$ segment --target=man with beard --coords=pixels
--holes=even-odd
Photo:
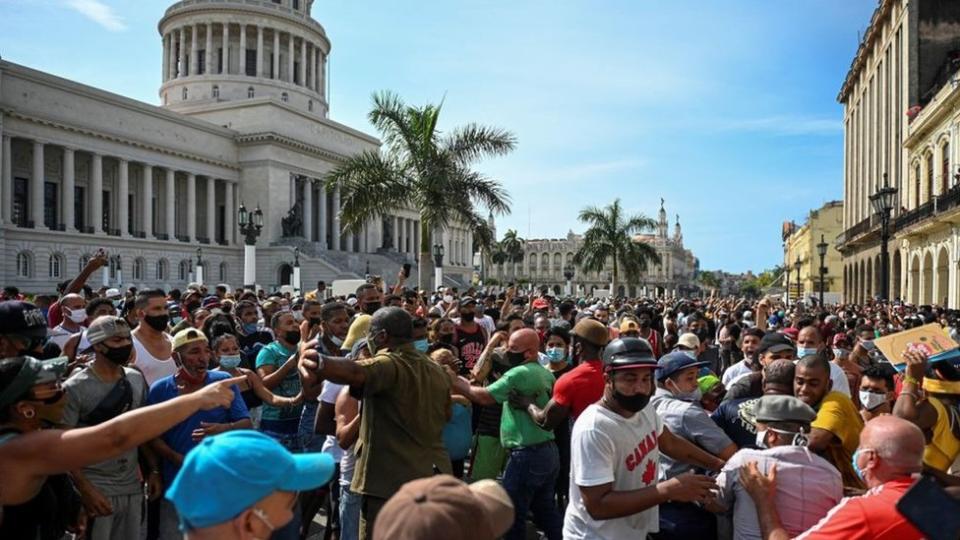
[[[169,487],[183,463],[184,456],[206,437],[238,429],[250,429],[252,425],[248,412],[238,388],[233,386],[234,398],[229,408],[217,408],[195,413],[170,429],[151,443],[151,447],[161,459],[161,474],[164,486]],[[151,405],[169,400],[181,395],[190,394],[218,381],[231,378],[228,373],[219,371],[208,371],[211,353],[207,339],[203,333],[195,329],[186,329],[178,333],[173,340],[173,358],[178,370],[175,374],[158,380],[150,388],[147,404]],[[170,501],[163,500],[160,507],[159,540],[181,539],[177,514]]]
[[[382,307],[382,293],[374,284],[366,283],[361,285],[356,289],[357,309],[361,312],[367,315],[373,315],[376,311]]]
[[[729,387],[732,383],[741,377],[752,372],[759,372],[762,368],[757,355],[760,343],[764,336],[764,331],[755,327],[749,328],[742,332],[740,344],[740,349],[743,355],[743,360],[734,364],[723,372],[721,379],[725,387]]]
[[[140,370],[144,375],[147,385],[151,385],[159,379],[174,374],[177,369],[172,359],[172,339],[167,332],[169,321],[169,313],[166,303],[166,295],[161,289],[150,289],[141,291],[137,296],[134,305],[134,310],[142,317],[141,322],[131,333],[133,345],[136,352],[135,362],[133,366]]]
[[[657,465],[661,450],[679,460],[696,464],[707,469],[719,470],[723,462],[684,440],[674,436],[662,423],[654,408],[648,405],[653,389],[653,372],[658,366],[648,342],[634,338],[623,338],[612,341],[603,353],[604,388],[601,400],[587,407],[574,424],[572,436],[572,457],[570,483],[570,499],[564,524],[564,539],[600,539],[645,538],[659,529],[658,505],[668,502],[705,502],[716,483],[707,476],[688,473],[657,483]]]
[[[138,371],[126,366],[132,354],[133,347],[128,324],[123,318],[106,316],[93,321],[86,334],[96,357],[85,368],[77,372],[62,384],[68,398],[62,422],[65,427],[84,427],[97,425],[143,405],[146,398],[147,388],[143,375]],[[73,471],[72,476],[87,514],[93,520],[88,525],[89,539],[98,540],[135,538],[139,536],[143,490],[138,475],[138,453],[135,447],[113,459]],[[162,485],[154,454],[144,444],[140,451],[148,466],[143,475],[148,484],[150,500],[154,500],[162,494]]]

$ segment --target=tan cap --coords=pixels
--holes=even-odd
[[[208,342],[207,338],[203,332],[194,328],[187,328],[176,333],[176,334],[173,338],[173,350],[178,350],[182,347],[191,343],[199,341]]]
[[[86,335],[87,339],[91,345],[95,345],[105,341],[113,337],[118,337],[129,338],[131,334],[130,328],[126,320],[122,318],[114,316],[101,316],[94,320],[86,330]]]
[[[681,335],[678,340],[676,346],[678,347],[682,346],[688,349],[694,350],[698,349],[700,345],[700,341],[698,337],[694,334],[689,332]]]
[[[514,520],[514,508],[508,495],[500,485],[492,480],[484,480],[468,485],[449,475],[439,475],[407,482],[383,507],[376,518],[373,540],[414,540],[440,538],[455,538],[459,540],[492,540],[500,537],[510,529]]]
[[[639,332],[640,330],[639,324],[635,321],[631,319],[626,319],[620,324],[619,331],[622,333],[626,332],[635,331]]]
[[[606,326],[602,323],[594,319],[585,318],[577,322],[573,329],[572,334],[593,344],[599,347],[606,346],[609,341],[609,333]]]

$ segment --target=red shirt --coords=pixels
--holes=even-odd
[[[604,383],[602,361],[598,359],[584,362],[559,378],[553,386],[553,401],[557,404],[571,409],[571,419],[575,420],[588,406],[599,401],[603,394]]]
[[[889,481],[868,491],[862,496],[845,498],[818,523],[795,540],[827,539],[836,540],[907,540],[920,539],[924,536],[898,512],[895,505],[905,492],[915,481],[911,478],[902,478]]]
[[[64,321],[63,320],[62,308],[59,300],[49,306],[47,317],[48,321],[48,325],[51,329],[57,326]]]

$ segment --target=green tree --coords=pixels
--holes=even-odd
[[[511,273],[512,277],[516,279],[515,265],[524,261],[524,246],[525,242],[514,229],[508,229],[498,245],[495,262],[499,264],[504,263],[510,263]]]
[[[368,150],[350,157],[325,178],[326,189],[340,188],[342,209],[340,213],[341,223],[345,231],[358,232],[368,220],[385,215],[397,208],[412,208],[420,215],[419,286],[424,289],[430,275],[433,232],[441,230],[454,222],[462,222],[475,229],[483,220],[474,208],[479,204],[495,214],[509,213],[510,198],[498,181],[471,169],[472,164],[485,157],[505,155],[514,149],[516,142],[514,135],[502,129],[470,124],[455,128],[446,133],[439,130],[438,126],[442,105],[407,106],[395,93],[385,91],[374,94],[372,108],[367,117],[381,135],[383,146],[381,150]]]
[[[624,215],[619,198],[604,208],[593,206],[582,209],[577,219],[590,226],[584,234],[583,244],[574,256],[574,263],[585,271],[601,272],[607,267],[608,263],[612,264],[612,294],[616,293],[621,269],[628,282],[637,280],[650,262],[660,264],[660,259],[654,247],[644,242],[635,240],[634,235],[656,227],[655,221],[641,214],[630,216]]]
[[[482,221],[474,225],[473,232],[473,244],[471,247],[471,253],[480,253],[480,279],[486,282],[486,276],[487,266],[491,258],[497,247],[497,243],[492,230],[487,221]]]
[[[697,277],[697,280],[700,284],[709,289],[716,289],[720,287],[720,282],[715,273],[711,271],[700,271]]]

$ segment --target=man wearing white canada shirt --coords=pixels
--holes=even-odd
[[[710,477],[693,474],[684,474],[662,482],[656,482],[660,450],[677,460],[694,464],[707,469],[720,470],[724,462],[683,439],[675,436],[662,424],[653,407],[647,407],[653,388],[652,371],[658,366],[649,343],[640,338],[620,338],[609,343],[603,354],[605,388],[601,400],[585,409],[573,427],[571,448],[570,501],[566,513],[563,532],[564,539],[605,539],[642,538],[659,530],[658,505],[666,501],[707,502],[716,485]]]

